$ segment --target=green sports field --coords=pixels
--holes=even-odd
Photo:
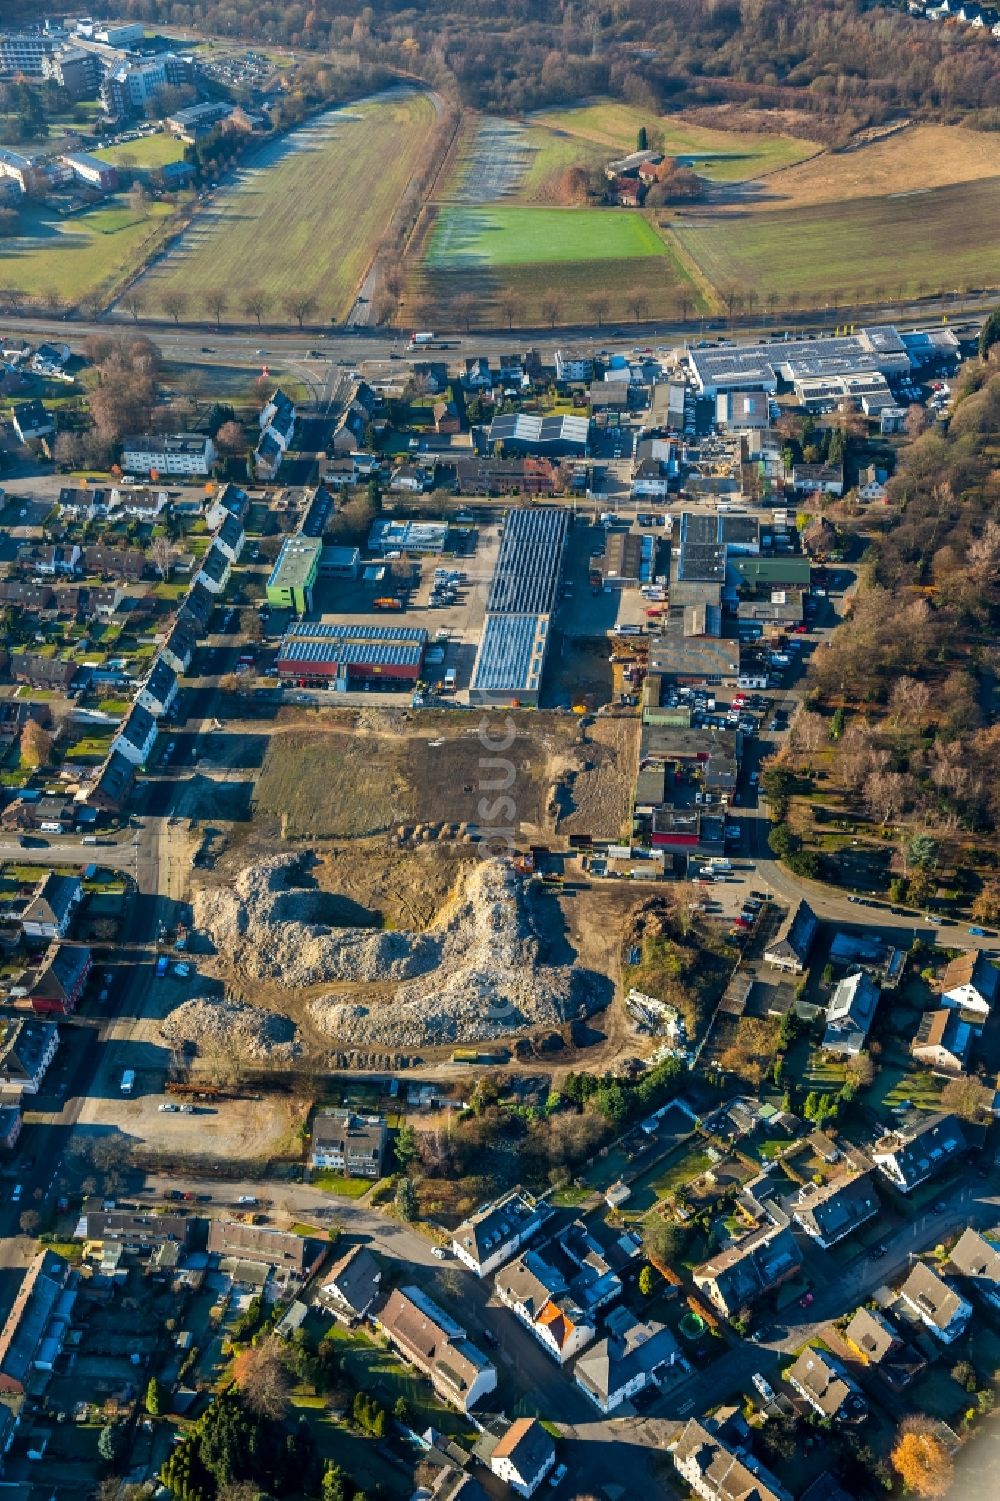
[[[857,295],[866,300],[997,284],[1000,279],[996,231],[1000,218],[1000,176],[932,190],[798,208],[693,219],[673,225],[680,243],[717,288],[731,286],[754,290],[760,298],[774,290],[785,302]]]
[[[642,215],[630,210],[573,208],[562,209],[509,205],[466,206],[444,205],[439,212],[424,263],[433,271],[652,258],[666,255],[665,244]]]
[[[151,171],[170,163],[183,159],[184,145],[173,136],[161,133],[99,149],[92,154],[98,158],[111,162],[117,166],[133,164],[139,170]]]

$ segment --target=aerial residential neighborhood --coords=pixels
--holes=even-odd
[[[836,1],[799,10],[633,7],[601,15],[316,7],[124,4],[119,15],[69,18],[19,0],[0,30],[0,1482],[16,1501],[497,1501],[553,1495],[571,1501],[875,1501],[879,1495],[981,1501],[995,1492],[991,1437],[1000,1382],[1000,876],[998,872],[1000,287],[996,262],[999,15],[988,7]]]

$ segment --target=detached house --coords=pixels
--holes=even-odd
[[[615,1310],[607,1319],[608,1335],[580,1356],[573,1371],[576,1383],[606,1416],[623,1403],[657,1381],[661,1374],[681,1359],[679,1348],[671,1330],[655,1320],[642,1321],[624,1307]]]
[[[917,1124],[887,1132],[873,1144],[870,1154],[876,1166],[890,1183],[905,1195],[937,1174],[943,1167],[967,1150],[967,1143],[958,1119],[951,1113],[930,1115]]]
[[[418,1288],[409,1286],[395,1289],[378,1317],[379,1326],[402,1357],[425,1374],[441,1398],[467,1413],[496,1387],[496,1371],[490,1360],[467,1339],[465,1330],[447,1315]]]
[[[491,1471],[518,1495],[525,1498],[533,1496],[555,1463],[556,1451],[554,1439],[536,1418],[521,1418],[514,1421],[492,1450],[489,1462]]]
[[[38,440],[53,433],[55,429],[53,419],[38,399],[13,404],[11,415],[12,424],[20,442],[26,443]]]
[[[371,1252],[363,1245],[355,1244],[335,1263],[321,1287],[320,1294],[323,1304],[331,1310],[335,1316],[350,1324],[360,1321],[368,1315],[381,1293],[381,1269]]]
[[[18,1018],[0,1020],[0,1086],[26,1094],[37,1094],[44,1076],[57,1050],[59,1041],[58,1026],[54,1023]]]
[[[923,1013],[917,1033],[911,1044],[910,1051],[914,1058],[939,1073],[954,1075],[962,1073],[965,1069],[973,1035],[973,1029],[960,1013],[943,1007]]]
[[[382,1173],[387,1142],[387,1125],[381,1116],[363,1117],[345,1109],[324,1111],[317,1115],[313,1123],[311,1161],[313,1168],[328,1169],[349,1176],[377,1179]]]
[[[25,938],[51,940],[64,938],[69,929],[73,913],[82,898],[82,887],[78,878],[49,872],[39,883],[21,916],[21,926]]]
[[[846,1373],[842,1365],[830,1352],[807,1345],[786,1373],[785,1378],[793,1388],[821,1418],[830,1419],[840,1422],[859,1422],[867,1416],[867,1406],[856,1385]]]
[[[727,1318],[732,1318],[744,1307],[749,1307],[797,1272],[802,1263],[792,1232],[783,1227],[768,1227],[753,1232],[698,1267],[693,1273],[693,1282]]]
[[[995,1243],[972,1228],[967,1228],[952,1249],[949,1260],[952,1266],[965,1280],[967,1286],[986,1300],[996,1309],[1000,1309],[1000,1254]]]
[[[920,1262],[916,1264],[900,1290],[900,1298],[938,1340],[946,1344],[953,1343],[964,1331],[972,1312],[972,1307],[947,1280],[939,1276],[928,1264]]]
[[[335,454],[349,454],[364,446],[364,438],[378,405],[378,396],[366,382],[358,382],[337,422],[331,440],[331,448]]]
[[[452,1250],[456,1257],[479,1277],[483,1277],[507,1260],[538,1231],[550,1212],[547,1205],[541,1204],[519,1186],[496,1202],[486,1205],[457,1228],[452,1241]]]
[[[711,1428],[694,1419],[689,1419],[679,1437],[671,1447],[674,1466],[687,1485],[704,1501],[792,1501],[791,1495],[747,1450],[737,1453],[725,1444]]]
[[[995,1003],[1000,982],[1000,972],[981,950],[960,955],[950,962],[943,975],[941,1004],[966,1014],[981,1024],[988,1018]]]
[[[84,990],[92,968],[91,952],[85,945],[56,943],[50,947],[37,967],[24,972],[17,982],[16,989],[25,994],[35,1014],[68,1015],[75,1011]]]
[[[881,995],[880,987],[862,970],[841,980],[836,987],[827,1008],[823,1048],[828,1051],[845,1056],[856,1056],[864,1048]]]
[[[915,1348],[904,1342],[895,1326],[879,1310],[858,1309],[845,1330],[844,1340],[865,1365],[877,1370],[879,1374],[894,1391],[902,1391],[927,1368],[927,1360]]]
[[[818,927],[817,918],[805,901],[801,900],[787,914],[774,937],[765,950],[764,959],[773,967],[789,973],[800,974],[805,970],[809,952]]]

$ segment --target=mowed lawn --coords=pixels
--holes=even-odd
[[[531,116],[533,126],[547,128],[563,138],[598,144],[610,151],[624,154],[635,149],[639,129],[645,125],[654,143],[661,142],[666,153],[677,157],[713,181],[738,181],[757,177],[801,161],[822,150],[818,144],[805,139],[778,134],[720,130],[697,125],[679,116],[658,116],[619,102],[606,101],[579,108]]]
[[[435,115],[431,100],[422,92],[401,90],[325,113],[267,147],[219,193],[143,280],[143,292],[152,308],[169,288],[193,296],[222,288],[231,300],[227,321],[243,322],[240,295],[258,287],[274,300],[292,292],[313,294],[321,320],[345,313],[420,157]]]
[[[10,239],[0,240],[0,283],[29,295],[47,295],[53,292],[75,303],[100,287],[111,290],[123,275],[140,263],[145,249],[164,233],[164,222],[172,213],[168,204],[150,204],[145,213],[136,213],[120,197],[90,211],[62,219],[40,204],[21,211],[20,222],[24,233]]]
[[[665,244],[642,215],[631,210],[575,208],[560,209],[512,205],[461,206],[448,204],[440,209],[426,256],[426,266],[432,270],[484,268],[661,257],[667,253]]]
[[[160,133],[129,142],[124,142],[96,150],[92,154],[100,159],[109,161],[117,166],[132,164],[138,169],[151,171],[173,162],[183,160],[184,144],[173,136],[165,133]]]
[[[768,211],[674,223],[677,238],[717,288],[737,285],[763,296],[773,290],[792,303],[797,298],[857,295],[867,299],[997,285],[1000,279],[996,226],[1000,221],[1000,176],[928,191],[871,199],[860,199],[786,211]]]

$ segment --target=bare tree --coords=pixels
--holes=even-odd
[[[134,321],[137,321],[143,308],[143,302],[139,293],[133,289],[126,293],[122,300],[122,304],[126,311],[130,313]]]
[[[590,310],[599,328],[603,327],[603,323],[607,317],[610,305],[610,299],[607,293],[599,292],[590,297]]]
[[[240,1352],[233,1363],[234,1378],[248,1406],[260,1416],[280,1421],[287,1410],[291,1385],[288,1368],[288,1353],[283,1341],[272,1335],[259,1345],[250,1347]]]
[[[678,294],[677,301],[678,317],[681,322],[687,322],[692,306],[692,294],[687,290],[682,288]]]
[[[27,1209],[19,1215],[19,1226],[23,1234],[30,1236],[36,1235],[41,1224],[41,1215],[35,1210]]]
[[[557,321],[561,320],[564,304],[562,295],[557,292],[551,292],[542,299],[541,306],[542,319],[549,324],[550,328],[554,327]]]
[[[453,303],[454,312],[457,319],[465,328],[466,332],[470,331],[474,314],[478,307],[478,299],[475,294],[467,292],[455,297]]]
[[[297,321],[299,328],[302,328],[305,320],[314,313],[316,306],[316,300],[311,294],[300,292],[290,294],[283,299],[282,306],[286,314]]]
[[[161,306],[164,312],[177,324],[187,311],[189,304],[189,299],[187,293],[180,289],[167,289],[161,298]]]
[[[104,308],[105,300],[105,295],[100,288],[95,288],[86,294],[83,300],[86,308],[90,313],[92,317],[96,319]]]
[[[228,293],[222,288],[208,289],[203,295],[203,304],[206,310],[215,321],[217,327],[221,327],[222,318],[229,305]]]
[[[630,299],[630,308],[632,312],[634,321],[638,323],[644,320],[648,315],[648,302],[644,293],[638,291],[633,293]]]
[[[518,317],[520,309],[520,299],[514,291],[508,288],[503,290],[497,298],[497,307],[506,321],[508,329],[512,327],[514,319]]]
[[[242,310],[247,317],[254,317],[259,328],[270,307],[270,300],[262,289],[251,289],[245,293],[242,302]]]
[[[157,535],[150,541],[149,556],[161,579],[165,581],[172,562],[173,551],[169,539],[164,535]]]

